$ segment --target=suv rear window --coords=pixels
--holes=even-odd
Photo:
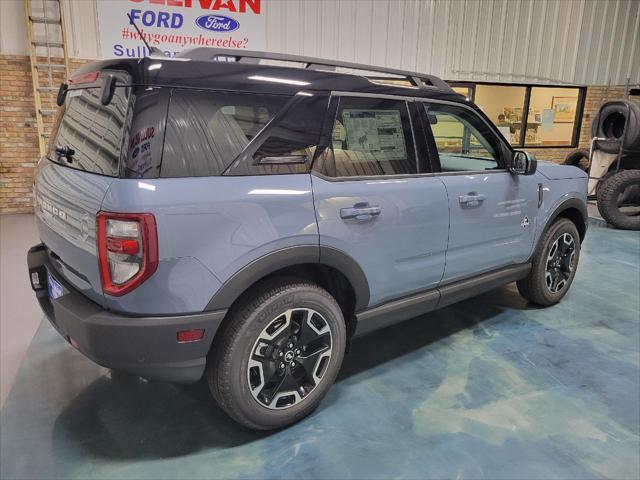
[[[239,93],[184,90],[175,89],[172,95],[167,122],[164,149],[160,177],[213,176],[222,174],[247,145],[284,105],[291,98],[286,96]]]
[[[77,169],[109,176],[118,176],[120,156],[122,145],[124,127],[127,119],[129,87],[116,87],[112,101],[107,105],[102,105],[100,99],[101,88],[90,88],[68,91],[65,103],[61,108],[54,127],[48,157],[52,161]],[[55,152],[60,148],[70,149],[68,156],[64,157]]]

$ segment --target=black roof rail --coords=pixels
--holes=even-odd
[[[304,65],[304,69],[335,71],[336,67],[369,72],[383,73],[405,78],[413,85],[420,88],[435,87],[448,90],[452,90],[448,84],[439,78],[431,75],[380,66],[369,65],[297,55],[242,50],[230,49],[223,49],[208,47],[195,47],[184,51],[176,56],[198,61],[230,61],[254,64],[259,64],[260,60],[269,60],[300,63]],[[369,74],[360,76],[371,77]],[[379,76],[377,80],[383,80]]]

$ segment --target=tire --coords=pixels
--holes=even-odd
[[[632,102],[625,100],[618,100],[604,103],[600,108],[592,124],[592,137],[606,138],[606,140],[596,142],[596,147],[606,153],[617,154],[619,151],[620,144],[624,139],[623,150],[633,152],[640,151],[640,107]],[[626,138],[622,138],[625,128],[627,129]]]
[[[223,410],[238,423],[255,430],[268,430],[281,428],[294,423],[312,413],[334,382],[342,363],[346,345],[346,328],[342,312],[335,299],[326,291],[316,284],[294,279],[273,279],[243,298],[238,306],[234,307],[214,342],[207,364],[206,376],[212,395]],[[302,344],[314,335],[318,337],[309,343]],[[309,355],[309,350],[323,352]]]
[[[637,201],[638,191],[640,183],[640,170],[623,170],[608,177],[603,181],[597,195],[597,206],[600,213],[607,222],[616,228],[628,230],[640,230],[640,214],[628,215],[623,212],[621,212],[618,205],[627,201]]]
[[[589,151],[584,149],[578,149],[568,154],[563,161],[563,165],[569,165],[577,167],[586,172],[589,158]]]
[[[559,218],[544,232],[543,236],[533,257],[532,267],[527,277],[517,282],[517,287],[521,295],[530,302],[542,306],[548,306],[558,303],[565,295],[569,289],[575,276],[580,254],[580,236],[574,223],[566,218]],[[554,250],[568,256],[562,258],[554,257]],[[573,245],[573,250],[562,251],[563,244],[568,246]],[[572,243],[567,240],[567,234],[571,239]],[[555,279],[564,280],[563,284]],[[549,275],[551,279],[551,286],[549,282]],[[554,287],[558,287],[554,292]]]

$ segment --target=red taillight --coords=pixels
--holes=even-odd
[[[193,342],[201,340],[204,336],[204,329],[195,329],[193,330],[189,330],[181,331],[177,332],[177,339],[178,343],[184,343]]]
[[[69,84],[77,85],[79,84],[92,83],[96,82],[99,76],[100,72],[95,70],[94,72],[90,72],[82,74],[72,76],[68,81]]]
[[[137,287],[154,273],[158,265],[157,229],[155,218],[151,213],[134,214],[124,213],[99,212],[97,216],[97,247],[101,278],[104,293],[114,296],[119,296],[129,292]]]

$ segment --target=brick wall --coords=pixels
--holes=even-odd
[[[32,212],[32,185],[34,171],[39,154],[37,136],[37,131],[29,57],[10,55],[0,55],[0,213]],[[623,87],[609,87],[595,86],[588,88],[585,103],[585,107],[579,140],[581,148],[588,148],[590,143],[592,120],[602,102],[624,96]],[[538,158],[551,160],[561,162],[571,150],[566,148],[533,149]],[[55,108],[55,92],[43,94],[43,108]],[[90,60],[72,59],[71,70],[76,69]],[[53,120],[53,116],[43,117],[48,131]],[[58,85],[63,80],[60,72],[54,79],[54,85]],[[41,80],[45,81],[46,73],[41,73]]]
[[[29,56],[0,55],[0,213],[32,212],[32,186],[34,171],[39,155],[35,110]],[[43,110],[56,108],[55,99],[57,92],[42,93]],[[64,77],[64,72],[56,72],[53,77],[52,85],[59,85]],[[87,61],[73,59],[70,66],[71,70],[77,69]],[[47,133],[50,130],[54,117],[45,115],[44,120]],[[49,83],[46,72],[40,72],[41,86]],[[44,58],[38,61],[45,62]]]

